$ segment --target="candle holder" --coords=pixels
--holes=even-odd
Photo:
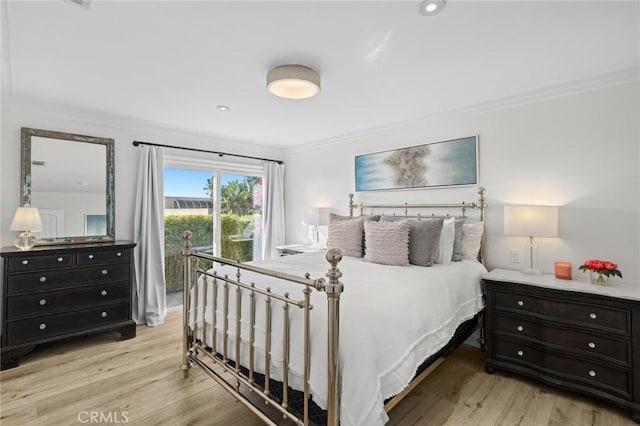
[[[555,262],[555,277],[559,279],[571,280],[572,278],[572,264],[568,262]]]

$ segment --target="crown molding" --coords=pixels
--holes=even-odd
[[[575,80],[566,84],[549,86],[540,89],[520,93],[512,96],[486,100],[470,105],[435,113],[422,115],[397,122],[390,123],[359,131],[347,133],[282,149],[283,154],[301,152],[348,142],[360,138],[421,123],[421,122],[467,115],[474,115],[492,112],[540,102],[553,99],[592,91],[604,88],[640,81],[640,66],[634,66],[579,80]]]

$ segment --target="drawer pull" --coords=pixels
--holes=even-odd
[[[45,330],[46,329],[46,325],[45,323],[41,323],[39,326],[40,331],[41,330]]]
[[[46,278],[47,277],[43,276],[41,277],[40,277],[39,281],[42,283],[46,282]]]
[[[520,332],[524,331],[523,330],[523,326],[519,325],[517,327],[517,331]]]
[[[589,342],[588,345],[589,348],[594,349],[596,348],[596,344],[593,342]]]
[[[101,273],[103,275],[107,275],[108,273],[108,271],[106,270],[102,270]]]
[[[91,254],[89,255],[88,256],[89,259],[93,259],[94,257],[95,256]]]
[[[58,262],[62,262],[64,260],[63,257],[58,257],[57,260]]]
[[[518,300],[517,304],[519,305],[517,306],[524,306],[524,301],[522,300]]]
[[[101,293],[102,296],[106,296],[108,294],[106,290],[102,290]]]
[[[117,252],[116,256],[119,257],[122,255],[121,252]]]
[[[26,265],[30,262],[27,260],[23,260],[22,263],[24,265]]]
[[[523,357],[524,356],[524,352],[522,350],[518,350],[517,353],[517,354],[519,357]]]
[[[106,318],[108,316],[107,312],[103,311],[101,314],[102,318]]]
[[[47,303],[46,299],[41,299],[39,302],[39,303],[41,306],[45,306]]]
[[[595,319],[593,320],[597,319],[597,314],[595,313],[590,313],[589,317],[592,319]]]
[[[588,371],[589,376],[594,377],[596,376],[596,374],[595,370],[589,370],[589,373]]]

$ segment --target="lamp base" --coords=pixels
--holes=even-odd
[[[525,269],[520,272],[524,275],[537,276],[542,276],[542,272],[538,269],[528,268]]]
[[[19,234],[15,240],[14,244],[19,250],[26,251],[31,249],[36,245],[37,239],[35,235],[28,231],[26,231]]]

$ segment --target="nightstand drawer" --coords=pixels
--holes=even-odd
[[[64,313],[37,318],[14,321],[7,322],[7,345],[13,345],[38,340],[50,337],[74,332],[128,320],[130,319],[130,308],[128,302],[99,307],[88,310]]]
[[[574,303],[564,300],[554,300],[537,297],[529,294],[518,294],[509,292],[495,291],[495,310],[515,312],[526,314],[531,314],[550,319],[555,319],[561,322],[565,321],[584,326],[591,327],[628,336],[630,332],[630,312],[627,310],[604,306]]]
[[[8,259],[8,273],[32,271],[43,269],[47,269],[69,267],[73,265],[73,254],[61,254],[57,255],[27,256]]]
[[[495,353],[495,358],[524,366],[531,369],[543,372],[547,376],[551,375],[577,383],[588,388],[600,388],[612,394],[616,394],[624,398],[630,398],[632,378],[630,370],[622,368],[620,369],[612,368],[596,362],[590,362],[570,357],[566,357],[556,353],[515,341],[509,341],[496,338]]]
[[[130,249],[122,249],[118,250],[100,251],[82,253],[77,253],[78,265],[89,265],[107,263],[124,262],[128,262],[130,258]]]
[[[496,313],[494,326],[496,333],[537,340],[542,344],[556,346],[562,350],[582,353],[584,355],[593,355],[601,357],[607,357],[620,362],[630,367],[631,357],[631,341],[616,339],[581,331],[554,327],[547,323],[528,317],[512,317]]]
[[[63,311],[83,308],[111,302],[122,299],[128,300],[130,296],[130,291],[129,282],[123,281],[124,282],[108,283],[97,286],[86,286],[64,290],[65,291],[41,292],[8,297],[7,304],[7,319],[12,320],[50,314]]]
[[[116,264],[112,265],[99,266],[91,268],[81,268],[75,269],[71,274],[68,270],[52,271],[46,271],[35,273],[9,275],[7,279],[7,286],[9,295],[26,293],[36,291],[43,291],[77,285],[130,280],[130,264]]]

